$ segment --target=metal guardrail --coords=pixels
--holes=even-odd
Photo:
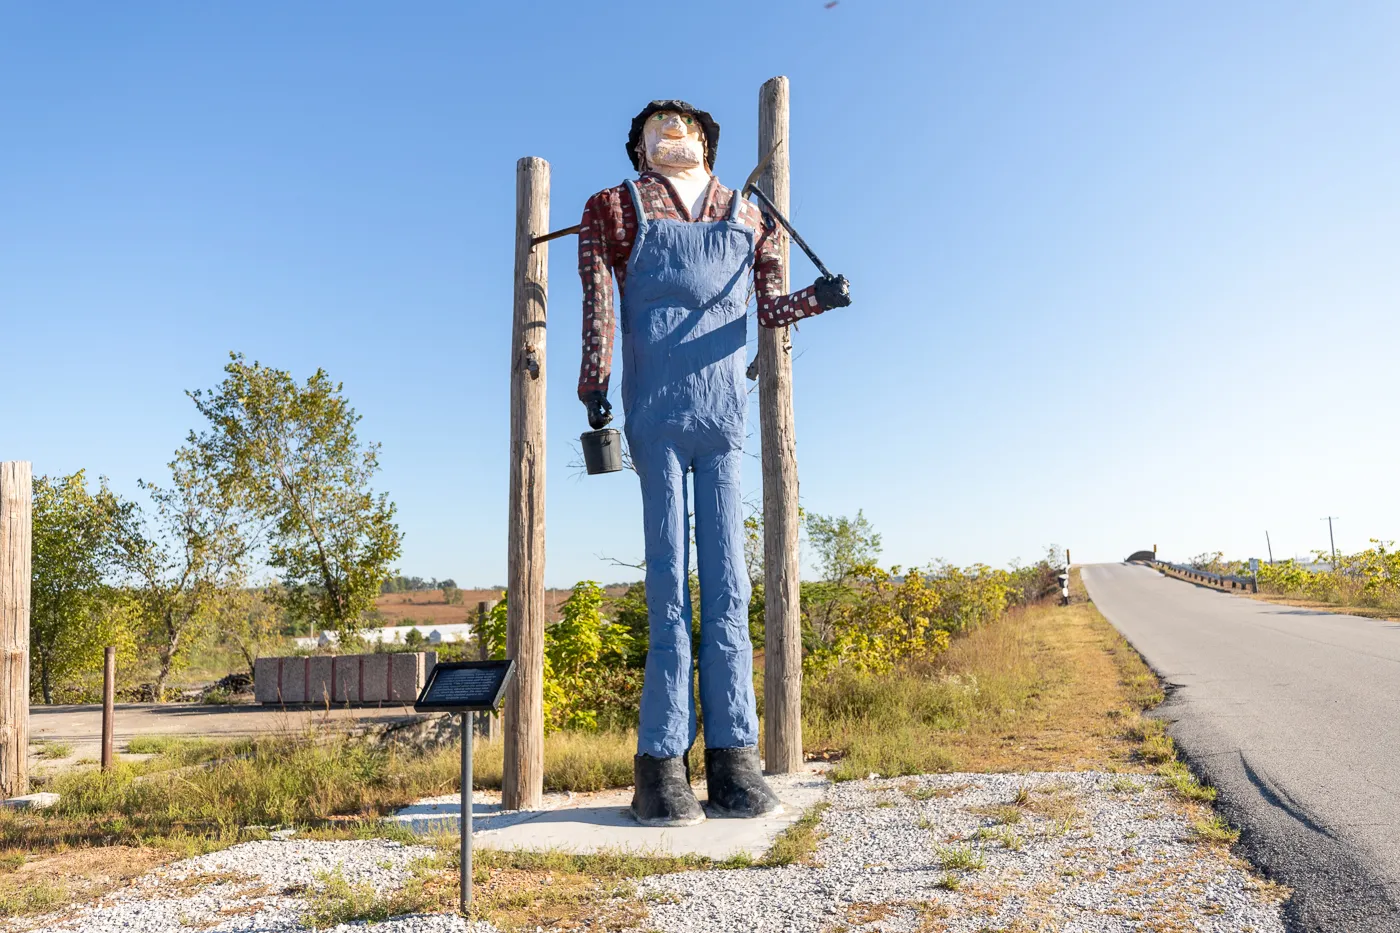
[[[1223,575],[1199,570],[1193,567],[1162,561],[1153,561],[1152,565],[1159,569],[1165,569],[1185,579],[1224,589],[1246,590],[1255,593],[1259,592],[1256,578],[1236,575]]]

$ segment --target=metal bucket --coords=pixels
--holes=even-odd
[[[621,433],[618,429],[605,428],[581,434],[580,438],[587,474],[592,475],[614,472],[622,469],[621,442]]]

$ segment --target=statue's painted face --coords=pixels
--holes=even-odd
[[[648,118],[645,125],[643,138],[648,162],[651,166],[678,169],[696,168],[702,165],[704,160],[705,146],[700,123],[690,114],[667,111],[660,111]]]

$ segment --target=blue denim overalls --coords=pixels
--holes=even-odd
[[[708,749],[756,746],[757,726],[748,620],[750,589],[745,562],[740,477],[747,405],[745,378],[747,290],[754,261],[755,232],[737,219],[741,196],[735,191],[728,218],[713,223],[647,219],[635,183],[628,182],[638,220],[621,309],[625,432],[641,484],[644,509],[646,581],[650,637],[640,715],[638,753],[664,759],[686,753],[696,737],[696,710],[692,682],[689,538],[685,473],[693,470],[695,525],[700,593],[699,689]]]

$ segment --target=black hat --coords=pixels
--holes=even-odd
[[[627,153],[635,170],[641,171],[640,159],[637,150],[642,137],[644,124],[649,117],[658,112],[671,111],[690,114],[700,121],[704,133],[706,150],[705,159],[707,166],[713,170],[717,154],[720,126],[708,112],[699,109],[684,101],[673,100],[654,100],[649,104],[633,119],[627,142]]]

